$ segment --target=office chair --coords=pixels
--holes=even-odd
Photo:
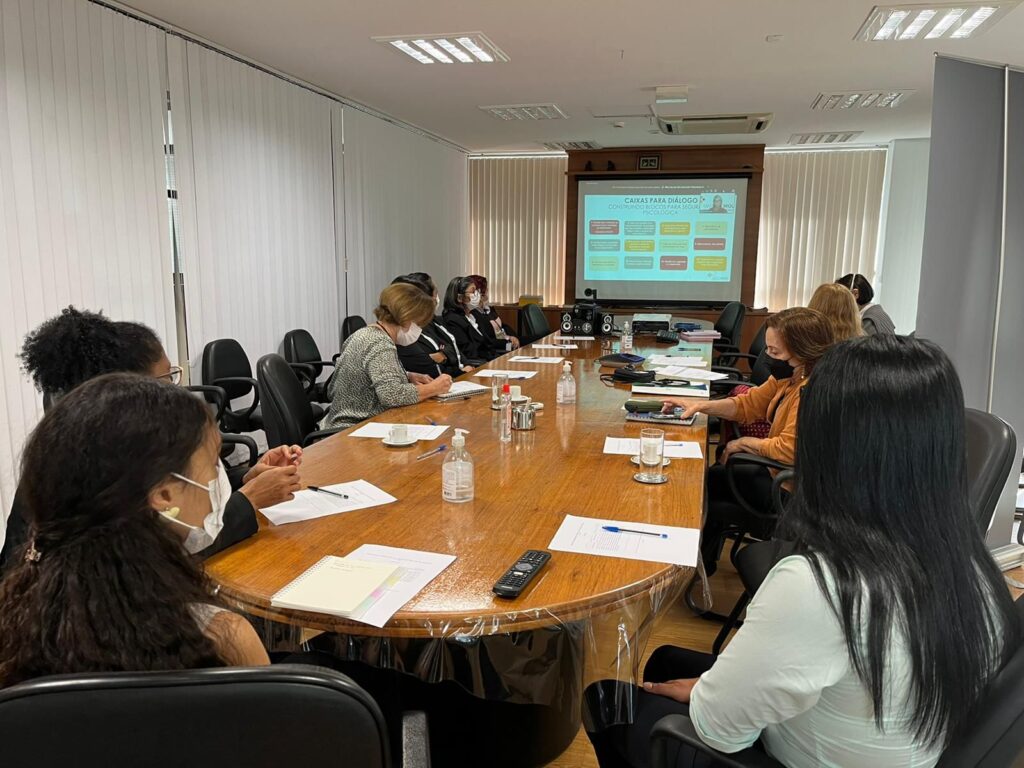
[[[341,339],[342,343],[357,330],[366,327],[367,323],[361,316],[357,315],[345,317],[342,326]]]
[[[973,717],[954,737],[937,762],[936,768],[1003,768],[1014,764],[1024,749],[1024,645],[1015,653],[991,683]],[[680,744],[687,744],[698,752],[713,757],[715,768],[783,768],[782,764],[754,747],[731,755],[715,751],[701,740],[689,718],[683,715],[669,715],[657,722],[651,732],[651,768],[673,768],[676,764],[676,750]],[[1024,600],[1018,599],[1016,603],[1018,615],[1024,620]]]
[[[267,435],[268,445],[272,446],[297,444],[305,446],[338,432],[342,428],[317,430],[317,423],[323,412],[318,416],[295,372],[283,358],[276,354],[269,354],[260,358],[257,364],[257,376],[260,388],[264,396],[264,429]]]
[[[201,363],[202,379],[204,384],[221,387],[227,395],[227,402],[223,408],[220,422],[222,431],[235,433],[256,431],[262,427],[262,413],[260,405],[260,394],[257,381],[252,377],[252,371],[247,355],[239,342],[233,339],[220,339],[208,343],[204,348]],[[252,403],[242,410],[232,410],[231,401],[252,394]]]
[[[752,369],[754,363],[764,352],[766,348],[766,325],[762,324],[755,335],[746,353],[739,352],[739,348],[729,344],[720,344],[715,347],[717,354],[716,364],[711,367],[713,371],[729,373],[735,378],[742,378],[742,374],[737,367],[741,360],[747,360],[748,369]]]
[[[533,304],[529,304],[519,309],[518,323],[520,343],[524,346],[550,334],[551,330],[546,318],[540,306]]]
[[[392,762],[384,720],[375,701],[349,678],[332,670],[302,665],[275,665],[255,668],[219,668],[179,671],[96,673],[39,678],[0,691],[0,736],[6,765],[51,768],[121,765],[154,768],[223,768],[227,766],[311,765],[351,768],[430,768],[423,713],[406,713],[403,723],[403,754]]]
[[[330,361],[324,360],[314,339],[308,331],[303,329],[296,329],[285,334],[283,345],[284,357],[287,362],[294,366],[300,365],[308,366],[312,381],[309,394],[318,402],[329,402],[328,386],[333,375],[333,368],[340,353],[335,354]],[[331,376],[324,382],[316,382],[325,368],[332,368]]]
[[[260,454],[255,440],[249,435],[227,433],[221,432],[221,446],[220,457],[225,466],[233,491],[237,491],[242,486],[245,474],[257,463]],[[207,385],[186,385],[186,389],[196,394],[207,404],[216,423],[220,425],[227,403],[227,394],[222,387]],[[248,451],[247,461],[232,465],[227,463],[227,459],[234,453],[237,446],[241,446]]]
[[[734,301],[726,304],[715,323],[713,328],[721,334],[721,338],[713,346],[724,349],[728,348],[737,349],[741,338],[742,329],[746,308],[741,302]]]

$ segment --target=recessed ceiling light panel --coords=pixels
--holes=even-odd
[[[462,64],[508,62],[510,58],[481,32],[466,33],[373,37],[372,40],[389,46],[422,64],[442,63],[447,64],[458,63]]]
[[[834,131],[832,132],[804,133],[792,134],[788,142],[791,145],[811,145],[826,144],[847,143],[859,137],[863,132],[861,131]]]
[[[894,90],[878,90],[872,89],[859,91],[836,91],[819,93],[811,104],[811,109],[824,110],[861,108],[895,108],[901,105],[915,91],[910,89]]]
[[[602,148],[599,144],[593,141],[554,141],[552,142],[544,142],[544,146],[551,150],[573,151],[594,150]]]
[[[1022,0],[991,0],[987,2],[973,2],[875,6],[853,39],[863,41],[903,41],[944,38],[951,39],[965,39],[987,29],[1019,4]]]
[[[549,103],[547,104],[525,104],[480,106],[479,108],[497,118],[505,121],[528,120],[550,120],[565,119],[569,117],[555,104]]]

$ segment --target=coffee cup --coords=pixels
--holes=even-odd
[[[400,443],[407,442],[409,438],[408,424],[392,424],[389,429],[388,436],[389,442],[396,443]]]

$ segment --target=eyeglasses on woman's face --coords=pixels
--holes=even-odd
[[[175,385],[180,384],[182,379],[183,369],[179,366],[170,366],[169,370],[165,373],[157,375],[156,378],[161,380],[165,380]]]

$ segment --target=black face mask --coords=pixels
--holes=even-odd
[[[788,361],[782,360],[767,356],[767,366],[772,376],[777,380],[790,379],[794,374],[794,368]]]

